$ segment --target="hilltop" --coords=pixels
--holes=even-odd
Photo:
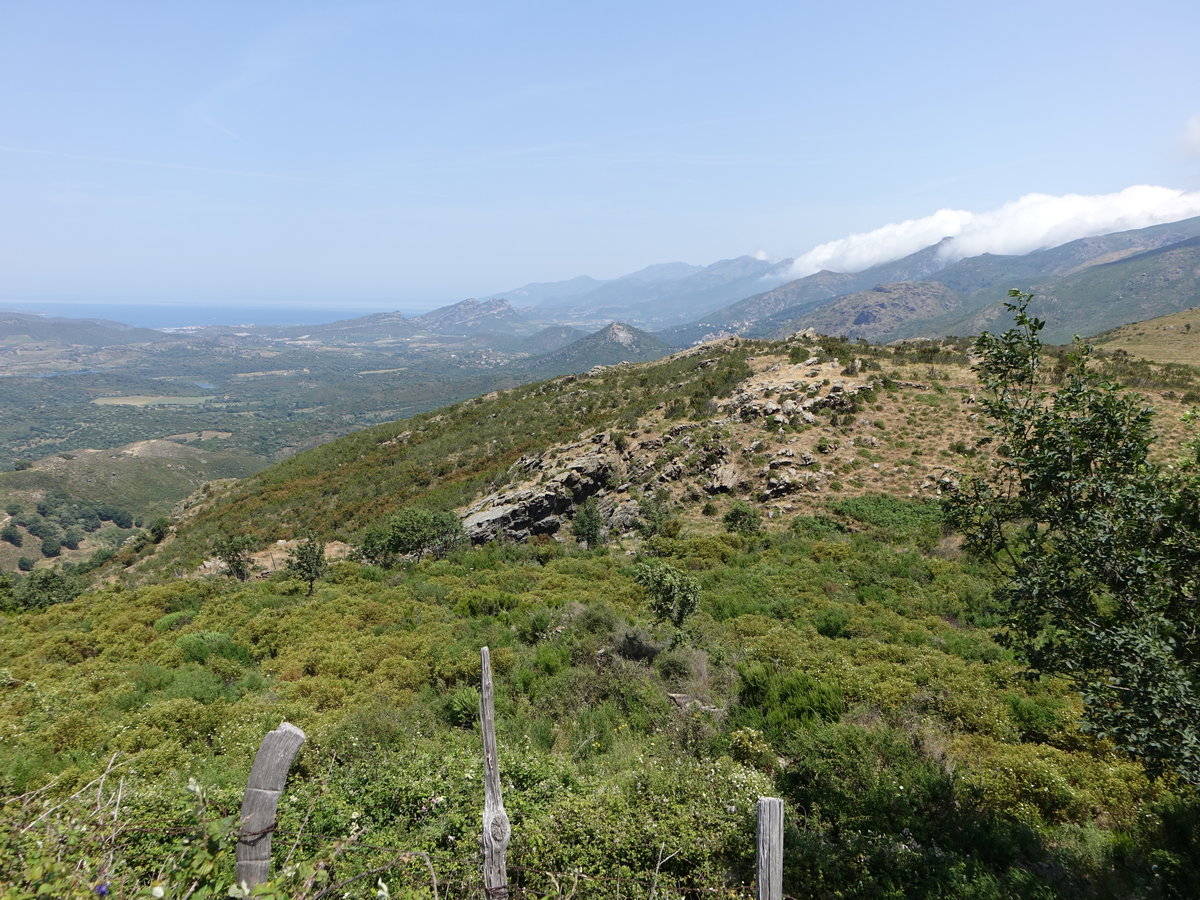
[[[529,373],[543,375],[584,372],[596,366],[612,365],[625,362],[644,362],[661,358],[670,352],[669,346],[651,334],[623,323],[613,322],[596,332],[582,337],[568,345],[527,361],[515,364],[517,368]]]
[[[814,511],[831,498],[881,493],[913,499],[937,497],[950,472],[971,471],[985,460],[976,447],[975,377],[970,369],[969,342],[962,340],[876,346],[802,332],[782,341],[717,340],[651,363],[613,365],[482,396],[432,413],[371,428],[295,456],[192,506],[175,539],[141,567],[197,566],[217,533],[252,534],[261,545],[309,532],[351,543],[406,503],[455,510],[476,540],[550,534],[565,537],[579,503],[595,494],[613,535],[632,533],[639,500],[660,495],[675,506],[697,528],[711,527],[703,509],[741,497],[760,506],[769,518]],[[1163,453],[1183,439],[1179,417],[1200,388],[1197,370],[1104,358],[1099,363],[1130,383],[1163,385],[1151,398],[1162,409]],[[608,336],[637,337],[631,329],[612,325]]]
[[[1200,363],[1200,305],[1171,315],[1159,317],[1119,327],[1095,336],[1091,342],[1104,349],[1111,351],[1122,351],[1132,356],[1164,363],[1172,363],[1195,366]]]

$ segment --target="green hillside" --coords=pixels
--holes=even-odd
[[[130,529],[171,514],[179,500],[213,480],[242,478],[264,467],[262,460],[240,454],[206,450],[173,441],[142,441],[112,450],[81,450],[62,453],[37,461],[20,470],[0,473],[0,510],[14,510],[0,517],[0,527],[10,528],[0,546],[0,571],[15,571],[21,558],[37,563],[47,556],[41,542],[49,537],[52,559],[82,561],[98,551],[111,550],[130,534]]]
[[[1081,698],[1063,679],[1030,676],[1002,638],[994,567],[963,553],[937,502],[965,472],[987,470],[977,385],[963,342],[880,347],[800,334],[786,342],[719,341],[655,363],[617,366],[493,394],[345,437],[193,498],[172,533],[133,542],[101,572],[104,587],[83,593],[66,579],[0,585],[0,607],[47,606],[0,614],[0,789],[9,799],[0,820],[0,881],[27,895],[46,882],[59,897],[176,895],[225,896],[231,882],[234,814],[257,742],[285,718],[307,733],[279,812],[275,848],[278,896],[433,896],[425,863],[402,852],[426,852],[443,897],[479,896],[480,755],[477,716],[480,646],[492,648],[505,805],[514,824],[509,868],[519,897],[752,896],[755,800],[768,793],[786,801],[785,887],[791,897],[1189,897],[1200,888],[1200,807],[1194,790],[1172,775],[1152,782],[1136,761],[1084,728]],[[417,505],[536,533],[412,554],[388,568],[343,558],[309,582],[273,562],[258,580],[207,575],[216,541],[245,538],[258,557],[303,534],[361,545],[370,529]],[[1179,454],[1193,369],[1141,365],[1116,357],[1096,362],[1114,378],[1175,379],[1154,394],[1164,458]],[[599,513],[585,548],[585,506]]]
[[[209,817],[234,809],[255,745],[284,718],[309,733],[282,811],[280,831],[310,833],[309,852],[321,853],[324,842],[358,834],[332,868],[339,879],[370,865],[373,845],[430,851],[443,884],[474,872],[480,765],[473,724],[479,645],[490,645],[497,669],[501,757],[514,833],[512,861],[529,887],[549,887],[548,872],[618,873],[644,888],[661,854],[686,849],[662,870],[663,884],[723,885],[751,880],[752,806],[759,793],[779,792],[789,808],[788,885],[820,884],[845,896],[1123,896],[1155,885],[1154,866],[1185,873],[1188,837],[1173,830],[1187,809],[1167,784],[1150,785],[1135,765],[1078,731],[1079,702],[1059,683],[1025,681],[1007,651],[993,643],[986,572],[944,555],[935,507],[882,499],[833,504],[766,536],[701,535],[653,539],[655,557],[697,578],[702,600],[678,644],[653,618],[625,554],[536,544],[468,550],[391,573],[343,563],[310,599],[299,583],[282,576],[254,585],[186,580],[132,590],[111,589],[37,614],[0,618],[0,647],[7,679],[0,720],[7,736],[0,762],[7,794],[24,793],[53,779],[59,797],[84,786],[112,760],[124,764],[120,820],[151,835],[122,838],[110,878],[130,886],[188,849],[166,828],[189,822],[188,778],[205,785]],[[0,876],[12,880],[11,864],[28,845],[10,835]],[[392,886],[421,880],[419,870],[388,873]],[[610,897],[608,882],[586,881],[590,896]]]

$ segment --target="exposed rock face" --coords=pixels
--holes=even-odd
[[[734,465],[726,463],[718,466],[712,471],[710,480],[706,486],[706,490],[709,494],[730,493],[737,487],[741,478],[739,471]]]
[[[853,408],[858,392],[872,390],[876,387],[873,382],[850,386],[838,381],[829,385],[827,394],[819,394],[820,385],[800,383],[787,384],[785,389],[805,392],[808,396],[799,401],[788,399],[778,403],[751,390],[741,390],[733,394],[725,404],[726,408],[742,419],[767,418],[779,424],[787,424],[797,420],[811,425],[817,421],[812,411],[823,409],[843,410]]]
[[[622,478],[625,466],[613,447],[587,443],[560,449],[580,453],[573,458],[560,453],[559,459],[540,454],[523,457],[510,468],[510,477],[517,479],[537,479],[537,484],[488,495],[465,510],[463,524],[467,536],[475,543],[501,538],[518,541],[540,534],[555,534],[574,513],[575,506]],[[610,508],[605,510],[607,522],[618,527],[628,513]]]
[[[873,446],[876,437],[858,430],[871,423],[863,417],[854,432],[823,423],[818,411],[842,413],[861,410],[864,392],[875,392],[878,384],[857,360],[845,368],[838,360],[797,354],[803,364],[774,357],[746,359],[752,372],[727,395],[712,397],[710,416],[702,421],[673,421],[665,403],[614,433],[595,433],[575,442],[523,457],[510,467],[506,486],[461,510],[465,531],[474,543],[500,538],[519,542],[535,535],[557,535],[575,516],[578,504],[596,497],[605,529],[613,536],[634,531],[640,519],[639,502],[658,495],[671,505],[696,501],[704,495],[745,496],[770,505],[768,514],[793,508],[791,500],[805,494],[820,494],[836,483],[848,460],[841,443],[849,435],[855,447]],[[581,399],[588,395],[588,375],[564,377],[563,383],[578,384]],[[713,354],[711,344],[680,355]]]

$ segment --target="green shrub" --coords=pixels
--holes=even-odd
[[[166,614],[154,622],[153,627],[155,631],[162,632],[176,630],[190,624],[193,620],[195,616],[195,612],[191,610],[183,610]]]
[[[219,632],[202,631],[183,635],[176,640],[176,645],[182,652],[184,661],[203,663],[214,657],[227,659],[243,665],[250,665],[253,661],[249,648],[234,642],[229,635]]]
[[[762,513],[758,508],[743,500],[735,500],[722,518],[723,523],[727,531],[738,534],[747,535],[753,535],[761,532]]]
[[[824,683],[804,673],[784,670],[764,662],[746,662],[737,669],[742,680],[736,708],[731,718],[731,724],[758,729],[775,742],[786,742],[799,726],[836,719],[840,716],[844,706],[841,689],[835,684]]]
[[[443,708],[444,718],[450,725],[463,728],[470,728],[479,716],[480,695],[476,688],[469,686],[463,686],[446,697]]]
[[[1003,698],[1009,709],[1009,713],[1023,740],[1044,743],[1052,742],[1061,733],[1064,723],[1065,701],[1055,698],[1040,697],[1032,698],[1009,692]]]
[[[827,638],[844,638],[847,634],[847,628],[854,615],[845,605],[826,606],[816,616],[813,623],[818,633]]]
[[[619,617],[616,611],[610,604],[602,602],[589,605],[580,615],[576,621],[577,627],[587,634],[609,634],[618,626]]]
[[[832,511],[860,524],[876,529],[894,543],[918,543],[924,546],[930,546],[942,532],[943,515],[941,507],[937,502],[913,501],[882,494],[871,494],[835,501],[828,506]]]

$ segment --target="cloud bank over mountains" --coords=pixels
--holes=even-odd
[[[1115,193],[1099,195],[1065,195],[1029,194],[989,212],[975,213],[964,210],[943,209],[925,217],[894,223],[819,245],[794,259],[792,277],[803,277],[824,269],[839,272],[855,272],[900,258],[942,241],[938,251],[947,262],[984,253],[1024,254],[1088,236],[1141,228],[1200,215],[1200,191],[1188,192],[1159,186],[1135,185]]]

